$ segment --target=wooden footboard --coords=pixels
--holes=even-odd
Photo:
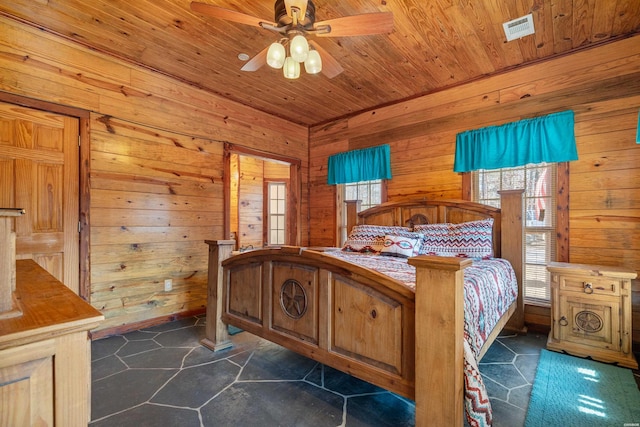
[[[416,289],[415,293],[394,279],[323,253],[324,249],[288,247],[250,251],[229,258],[233,241],[206,241],[210,246],[209,297],[207,312],[207,336],[202,344],[214,349],[226,347],[226,322],[320,362],[414,400],[416,404],[416,425],[462,426],[463,422],[463,357],[464,325],[463,270],[471,263],[469,259],[420,256],[408,260],[416,269]],[[502,210],[487,209],[488,215],[497,218],[501,256],[511,261],[521,284],[522,260],[522,213],[521,192],[503,194]],[[428,212],[444,214],[450,211],[449,220],[462,212],[463,204],[456,202],[434,208],[433,202],[428,202]],[[522,301],[521,297],[500,324],[500,329],[511,314],[516,329],[522,329]],[[396,205],[388,216],[398,221],[406,214]],[[405,203],[412,215],[419,211],[417,205]],[[478,215],[478,204],[472,204],[473,215]],[[470,220],[465,212],[459,218]]]
[[[386,276],[315,250],[296,247],[284,247],[277,249],[261,249],[237,255],[223,262],[225,303],[221,320],[325,364],[412,399],[414,398],[414,293],[399,282]]]

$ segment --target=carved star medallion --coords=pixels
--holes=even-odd
[[[288,279],[281,285],[280,298],[281,307],[288,316],[295,319],[299,319],[305,314],[307,307],[307,299],[306,292],[300,283],[293,279]]]
[[[580,311],[576,316],[576,325],[582,330],[586,332],[591,333],[597,332],[601,330],[603,326],[603,321],[600,316],[590,311]]]

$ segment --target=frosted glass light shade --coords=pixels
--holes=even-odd
[[[310,50],[308,54],[307,58],[304,62],[305,71],[309,74],[316,74],[322,71],[322,61],[318,51],[314,50]]]
[[[297,35],[290,41],[290,49],[291,57],[296,61],[300,63],[305,61],[308,55],[309,51],[309,46],[307,41],[305,37],[301,35]]]
[[[290,79],[295,79],[299,78],[300,74],[300,63],[296,61],[291,57],[286,57],[283,67],[283,73],[285,78]]]
[[[273,68],[279,69],[282,68],[285,61],[286,53],[284,46],[277,42],[273,42],[270,46],[267,53],[267,64]]]

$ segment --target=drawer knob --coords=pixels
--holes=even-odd
[[[568,325],[568,321],[566,317],[564,316],[562,316],[559,321],[560,326],[566,326]]]
[[[583,283],[584,287],[584,292],[587,294],[591,294],[594,292],[592,283],[586,282]]]

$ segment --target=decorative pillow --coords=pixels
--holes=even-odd
[[[368,252],[379,253],[384,246],[385,235],[406,235],[406,233],[411,233],[408,228],[399,226],[360,225],[355,225],[352,230],[343,246],[343,251],[360,252]]]
[[[415,225],[414,231],[422,233],[424,237],[420,254],[459,257],[465,257],[477,259],[487,259],[493,257],[493,218],[456,224],[435,224]]]
[[[421,244],[421,236],[419,235],[413,238],[412,237],[393,235],[387,235],[384,240],[383,247],[379,254],[389,256],[403,257],[406,258],[418,255]]]

